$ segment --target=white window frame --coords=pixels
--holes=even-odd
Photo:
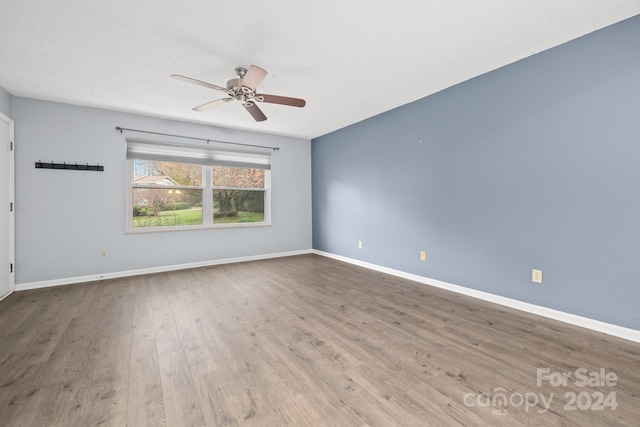
[[[206,160],[201,163],[196,161],[189,162],[202,165],[202,186],[148,186],[134,185],[133,163],[135,159],[130,157],[126,162],[127,166],[126,195],[126,233],[145,233],[192,230],[238,228],[271,226],[271,169],[262,167],[265,171],[264,178],[264,188],[251,188],[221,187],[213,185],[213,171],[217,164],[207,164]],[[169,189],[202,190],[202,215],[203,223],[198,225],[148,227],[133,227],[133,195],[134,189],[139,187],[150,188]],[[264,191],[264,222],[214,223],[213,206],[213,192],[218,189],[226,189],[242,191]],[[244,164],[237,165],[223,163],[219,166],[250,168],[253,166]],[[156,157],[155,161],[164,161],[178,163],[184,163],[168,157],[165,160]],[[157,143],[161,148],[167,144]],[[206,150],[199,147],[194,147],[202,150]]]

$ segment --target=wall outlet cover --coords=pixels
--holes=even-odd
[[[542,283],[542,270],[533,269],[532,272],[532,282],[537,283]]]

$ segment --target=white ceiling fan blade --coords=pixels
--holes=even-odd
[[[247,71],[246,74],[242,80],[241,85],[249,88],[254,91],[258,85],[267,75],[267,71],[255,65],[251,65]]]
[[[209,88],[225,92],[227,92],[227,89],[216,85],[195,79],[181,75],[177,74],[171,74],[170,77],[186,82],[195,84]]]
[[[259,122],[266,120],[267,118],[257,105],[253,103],[249,104],[251,105],[246,105],[244,106],[246,110],[250,113],[255,120]]]
[[[216,100],[215,100],[201,105],[193,108],[194,111],[204,111],[220,105],[229,101],[233,100],[233,98],[224,98]]]
[[[306,105],[306,101],[304,99],[273,95],[263,94],[256,94],[255,99],[260,102],[272,103],[277,104],[298,107],[303,107]]]

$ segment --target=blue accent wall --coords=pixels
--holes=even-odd
[[[312,140],[313,245],[315,249],[626,327],[640,329],[640,17],[635,17],[390,111]],[[531,269],[543,269],[543,284],[532,284]],[[421,249],[427,252],[427,262],[418,260]]]

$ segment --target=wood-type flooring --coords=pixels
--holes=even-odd
[[[316,255],[297,256],[17,292],[0,302],[0,426],[30,427],[117,426],[512,426],[640,426],[640,344],[616,338]]]

